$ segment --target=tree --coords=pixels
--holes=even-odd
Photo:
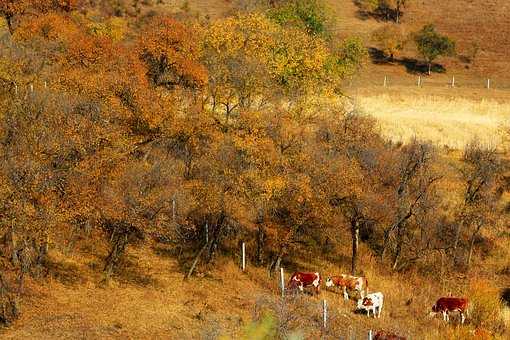
[[[440,56],[451,56],[455,54],[455,42],[446,36],[439,34],[436,30],[434,24],[428,24],[412,35],[418,51],[428,65],[428,74],[431,75],[432,64],[435,59]]]
[[[275,8],[269,12],[269,17],[279,24],[293,26],[304,29],[308,34],[315,35],[324,35],[326,32],[326,19],[325,10],[321,0],[289,0],[280,5],[272,4]]]
[[[412,244],[412,242],[405,242],[407,237],[412,239],[412,231],[413,221],[417,216],[418,212],[425,206],[429,205],[430,198],[434,191],[434,186],[441,177],[432,170],[433,160],[436,151],[430,145],[420,143],[414,140],[395,155],[396,169],[390,164],[393,169],[387,172],[391,177],[386,179],[391,185],[391,189],[389,197],[391,206],[389,216],[390,224],[384,227],[381,254],[381,258],[383,261],[387,251],[391,249],[393,257],[391,267],[397,269],[406,245]]]
[[[330,61],[329,68],[330,66],[330,71],[333,75],[342,79],[345,78],[351,77],[361,70],[364,65],[366,64],[368,56],[367,50],[361,38],[357,37],[350,37],[343,40],[333,53],[329,59]]]
[[[453,249],[457,250],[462,235],[462,228],[467,229],[469,233],[468,254],[465,264],[469,267],[471,263],[475,240],[480,234],[483,227],[489,224],[496,224],[497,219],[494,213],[497,209],[496,205],[500,197],[501,193],[499,189],[499,184],[503,169],[501,160],[495,148],[481,146],[476,140],[466,146],[463,156],[464,165],[460,170],[465,187],[463,203],[460,209],[459,217],[460,221],[458,222],[453,245]]]
[[[410,0],[386,0],[387,2],[387,6],[393,11],[394,15],[394,19],[397,24],[400,23],[400,19],[403,14],[403,10],[409,5]]]
[[[15,28],[14,21],[28,10],[30,10],[44,13],[53,10],[59,10],[68,12],[79,7],[81,0],[0,0],[0,15],[3,16],[6,20],[10,33],[14,33]]]
[[[164,86],[172,88],[176,85],[180,85],[190,87],[201,87],[206,84],[207,78],[207,71],[198,60],[199,56],[199,47],[197,39],[193,35],[193,31],[189,29],[182,24],[170,18],[158,17],[149,22],[140,36],[139,47],[140,55],[147,63],[149,70],[149,75],[151,79],[156,86]]]
[[[393,61],[395,55],[405,47],[406,39],[400,27],[394,25],[388,24],[376,30],[372,34],[372,40],[375,42],[377,47],[387,56],[388,56],[390,61]]]

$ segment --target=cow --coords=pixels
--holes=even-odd
[[[332,276],[327,278],[326,283],[326,287],[341,287],[343,291],[344,300],[349,300],[348,290],[358,291],[362,299],[367,295],[368,291],[368,280],[364,277],[359,277],[343,274],[339,276]]]
[[[291,277],[288,284],[288,288],[292,289],[299,288],[302,293],[305,287],[313,286],[315,288],[316,294],[320,294],[320,286],[322,282],[322,278],[318,272],[294,272]]]
[[[438,313],[442,313],[444,321],[449,322],[449,312],[459,312],[461,317],[461,324],[463,324],[466,318],[467,314],[468,306],[469,304],[468,299],[464,298],[450,297],[440,297],[432,307],[430,314],[432,317]]]
[[[380,318],[383,306],[383,302],[384,298],[383,294],[380,292],[373,293],[367,294],[367,296],[363,298],[358,300],[357,305],[358,310],[367,310],[367,316],[369,316],[371,310],[374,317]],[[377,316],[375,315],[377,310]]]
[[[376,332],[374,336],[374,340],[406,340],[406,337],[400,336],[394,333],[382,330],[380,330]]]

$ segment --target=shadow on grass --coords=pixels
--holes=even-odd
[[[76,264],[63,262],[56,262],[51,259],[47,259],[46,265],[47,275],[51,277],[55,280],[65,285],[76,285],[85,283],[87,280],[86,276],[81,272]]]
[[[392,59],[385,55],[385,53],[379,49],[372,47],[368,49],[369,56],[372,62],[373,63],[379,65],[403,65],[406,69],[407,73],[414,74],[428,74],[428,65],[425,63],[414,58],[409,58],[405,57],[401,58],[394,58]],[[431,67],[431,73],[443,73],[447,71],[441,64],[433,63]]]
[[[145,272],[138,266],[136,257],[126,256],[119,264],[115,271],[114,270],[113,278],[119,282],[143,287],[154,286],[158,284],[158,281],[154,278],[149,273]]]

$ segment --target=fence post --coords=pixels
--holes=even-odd
[[[487,89],[490,89],[490,79],[491,78],[487,79]]]
[[[283,267],[280,267],[280,274],[281,288],[281,292],[283,298],[284,296],[285,289],[284,278],[284,271]]]
[[[47,81],[44,81],[44,88],[47,89]]]
[[[421,87],[422,81],[421,76],[419,76],[418,79],[418,84],[417,82],[418,87]]]
[[[455,87],[455,77],[453,74],[452,79],[451,86],[452,88]]]
[[[34,88],[33,84],[30,84],[29,89],[30,87],[30,92],[33,93],[34,92]]]
[[[323,324],[324,330],[327,326],[327,302],[324,298],[323,303]]]
[[[15,90],[15,94],[17,97],[18,93],[18,87],[16,83],[14,83]]]
[[[373,339],[372,334],[372,330],[369,330],[368,335],[368,340],[372,340]]]
[[[387,76],[384,76],[384,78],[383,87],[387,87]]]
[[[246,266],[246,261],[245,246],[245,242],[242,242],[242,270],[244,273]]]
[[[207,244],[209,240],[209,233],[208,226],[208,222],[206,222],[205,229],[205,240]]]

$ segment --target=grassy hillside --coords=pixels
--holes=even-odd
[[[434,74],[430,83],[439,86],[448,84],[452,75],[458,76],[458,86],[481,87],[485,86],[485,78],[492,78],[494,86],[510,88],[510,54],[507,47],[510,43],[510,35],[505,33],[510,29],[510,4],[505,0],[470,1],[460,0],[435,0],[423,1],[410,1],[402,19],[401,26],[405,33],[410,33],[429,23],[435,24],[439,31],[451,37],[456,41],[458,57],[444,58],[438,60],[446,69],[446,75]],[[387,23],[373,18],[367,18],[362,15],[353,0],[323,0],[327,6],[330,19],[330,31],[339,39],[355,34],[361,36],[368,46],[372,45],[370,37],[372,32]],[[391,76],[400,85],[415,85],[415,78],[409,77],[409,69],[405,67],[416,58],[416,51],[410,43],[394,64],[370,64],[362,74],[362,84],[382,84],[383,75]],[[183,4],[187,3],[190,11],[195,15],[203,18],[208,17],[213,19],[232,13],[238,3],[234,0],[197,0],[193,1],[175,0],[159,6],[173,12],[182,12]],[[462,57],[469,54],[474,43],[480,47],[480,53],[473,63],[464,63]]]
[[[364,44],[370,47],[370,32],[385,23],[361,17],[353,1],[328,1],[334,42],[307,24],[310,18],[295,7],[286,7],[278,22],[264,12],[232,16],[240,2],[234,0],[58,2],[0,0],[0,14],[6,21],[0,36],[0,339],[154,339],[288,338],[295,333],[305,339],[365,338],[368,330],[385,329],[416,339],[508,339],[510,313],[499,298],[510,277],[510,155],[499,132],[510,113],[507,89],[483,89],[484,74],[503,70],[498,58],[504,51],[494,43],[484,41],[485,55],[472,66],[452,58],[441,60],[448,72],[426,78],[422,89],[415,85],[417,74],[406,68],[415,54],[408,47],[394,64],[371,63],[356,76],[365,56]],[[284,267],[287,281],[293,271],[318,271],[324,277],[352,272],[367,277],[370,291],[386,295],[382,319],[373,319],[355,312],[355,298],[344,302],[339,291],[324,289],[319,297],[306,294],[280,296],[278,270]],[[409,32],[434,19],[441,30],[459,39],[461,54],[479,30],[454,32],[454,27],[470,21],[470,12],[462,19],[444,17],[460,0],[430,8],[416,0],[401,24]],[[428,317],[432,305],[441,296],[469,297],[470,313],[465,326]],[[244,242],[249,262],[246,272],[239,270],[239,250]],[[328,300],[329,325],[322,328],[321,301]],[[455,73],[459,86],[450,88],[447,81]],[[507,17],[498,14],[493,21],[502,26]],[[363,36],[363,40],[340,40],[351,35]],[[483,34],[493,34],[492,22]],[[493,2],[482,10],[494,12]],[[481,141],[464,147],[476,136]],[[385,75],[388,87],[380,86]]]
[[[335,339],[352,336],[363,339],[369,329],[387,329],[403,335],[421,339],[490,339],[489,332],[480,327],[476,334],[472,319],[468,319],[466,327],[457,325],[454,317],[453,325],[445,325],[440,317],[430,318],[428,313],[437,296],[450,294],[457,295],[467,294],[473,302],[491,304],[501,282],[494,287],[489,276],[478,273],[476,277],[459,275],[455,284],[435,272],[425,277],[419,273],[392,274],[379,267],[366,248],[362,250],[362,272],[368,277],[370,291],[382,291],[385,295],[385,306],[380,320],[354,313],[355,301],[344,301],[341,292],[324,288],[320,296],[289,297],[280,302],[278,277],[269,278],[265,270],[249,264],[244,274],[232,258],[224,258],[213,267],[201,269],[195,278],[188,281],[183,280],[179,264],[171,253],[173,249],[156,244],[156,248],[146,247],[133,250],[110,284],[101,283],[101,276],[93,269],[101,258],[78,252],[73,256],[62,257],[53,251],[51,258],[60,266],[43,285],[29,280],[26,288],[29,298],[24,303],[22,317],[14,326],[0,331],[2,339],[105,339],[149,339],[158,338],[181,339],[213,339],[222,335],[234,339],[244,336],[251,321],[260,321],[265,313],[272,311],[279,321],[278,327],[289,330],[295,328],[301,329],[309,338]],[[286,277],[296,268],[319,271],[325,276],[348,272],[348,264],[339,253],[336,261],[313,260],[303,254],[294,257],[295,262],[285,263]],[[329,302],[329,325],[326,331],[321,329],[321,305],[323,298]],[[490,311],[483,314],[487,323],[494,323]],[[510,324],[510,312],[504,320],[507,328]]]

